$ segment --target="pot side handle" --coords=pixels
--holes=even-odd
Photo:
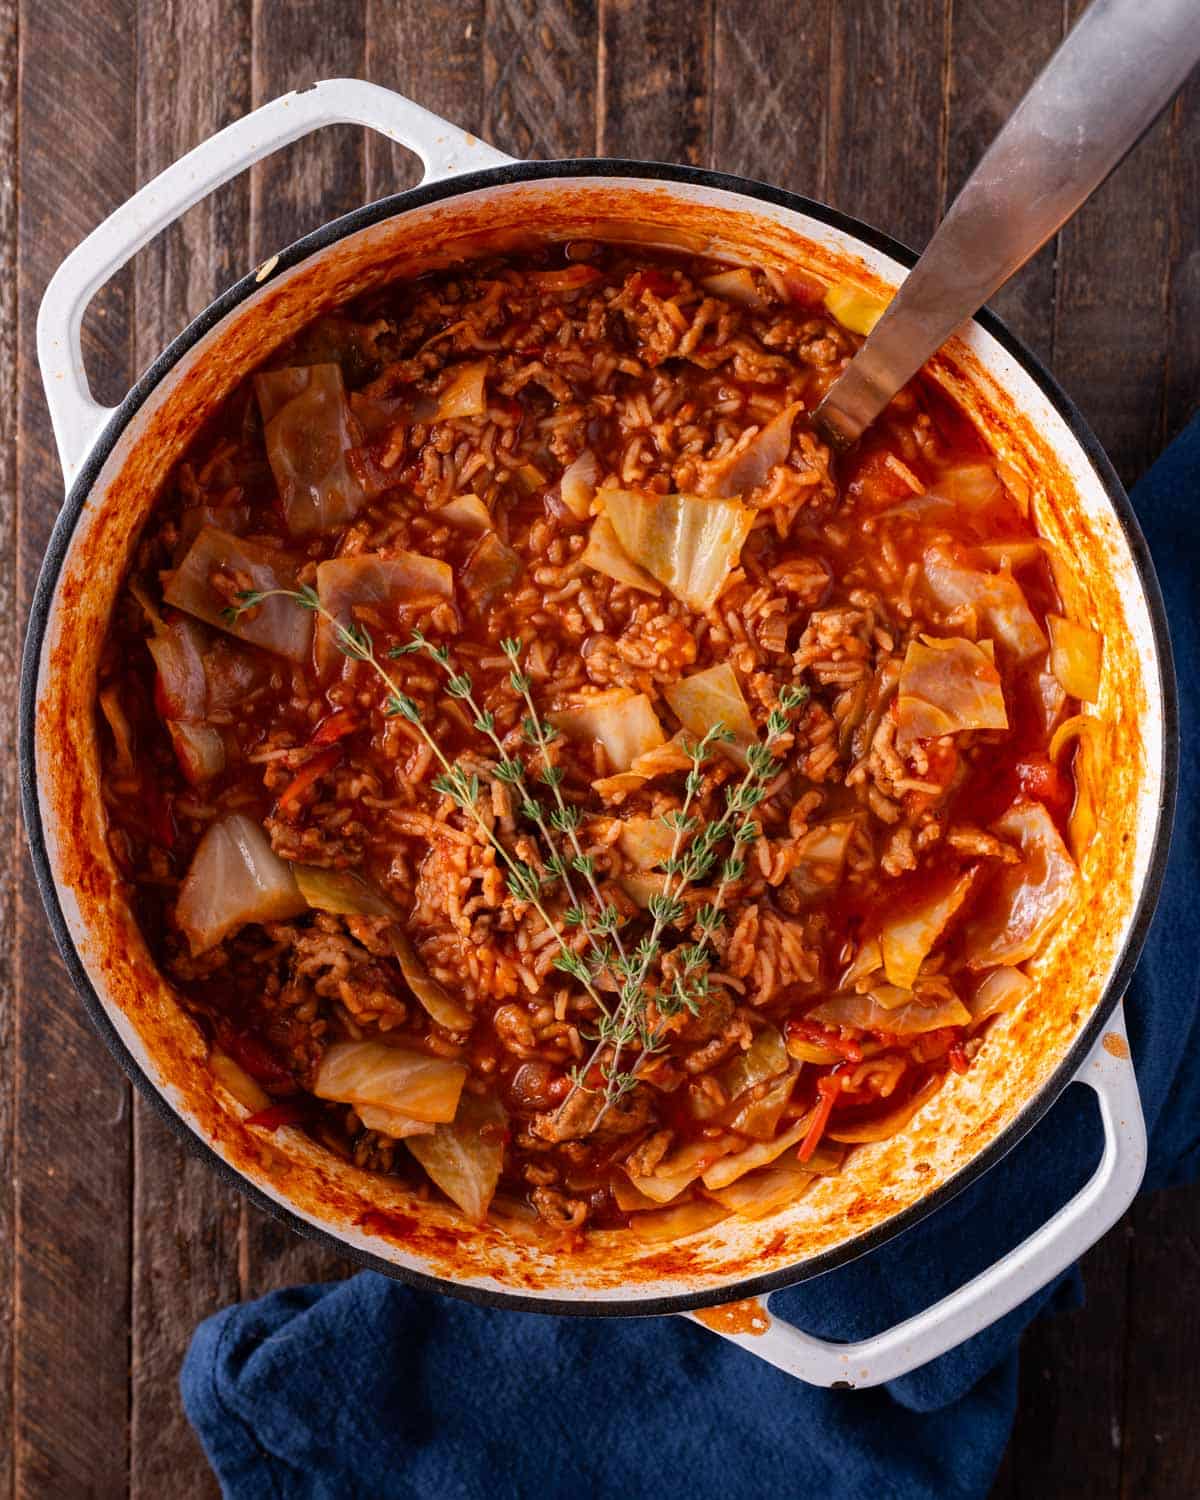
[[[395,92],[355,78],[325,80],[273,100],[221,130],[159,174],[105,220],[65,259],[47,286],[36,321],[38,358],[58,451],[68,487],[113,411],[95,401],[89,390],[82,357],[81,329],[84,312],[95,293],[143,246],[209,192],[279,148],[326,125],[347,123],[368,126],[413,151],[424,164],[423,184],[463,172],[507,164],[513,159]]]
[[[729,1328],[721,1326],[720,1308],[684,1315],[811,1386],[868,1389],[911,1372],[976,1335],[1023,1302],[1069,1266],[1115,1224],[1135,1197],[1145,1170],[1147,1147],[1145,1124],[1127,1037],[1123,1005],[1118,1007],[1074,1079],[1096,1091],[1105,1137],[1103,1155],[1095,1173],[1080,1191],[1038,1230],[989,1268],[928,1309],[871,1338],[843,1345],[816,1338],[773,1316],[765,1304],[751,1309],[752,1317],[729,1317]]]

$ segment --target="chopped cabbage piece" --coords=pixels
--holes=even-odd
[[[485,385],[488,365],[486,359],[454,367],[448,372],[451,377],[439,394],[437,407],[432,420],[438,421],[483,415],[487,411]]]
[[[584,520],[589,515],[600,473],[598,460],[591,451],[586,449],[565,468],[560,481],[560,493],[564,504],[578,520]]]
[[[133,731],[120,700],[118,689],[111,684],[100,691],[98,697],[99,705],[112,734],[116,753],[117,766],[125,775],[134,772]]]
[[[718,1080],[727,1098],[732,1102],[737,1100],[745,1091],[788,1071],[789,1063],[788,1051],[781,1033],[773,1026],[768,1026],[756,1033],[748,1049],[740,1053],[717,1074]]]
[[[942,639],[925,636],[910,641],[901,672],[897,705],[897,746],[902,750],[918,740],[975,729],[1006,729],[1008,721],[1000,675],[989,655],[977,645],[961,637]]]
[[[737,501],[680,494],[661,495],[615,490],[603,491],[604,508],[620,543],[631,560],[644,567],[693,610],[703,612],[712,607],[739,559],[742,547],[753,523],[755,511]]]
[[[308,909],[289,866],[275,854],[262,828],[243,814],[232,813],[212,824],[202,837],[180,889],[175,918],[188,941],[193,956],[206,951],[246,924],[286,920]]]
[[[955,997],[940,999],[933,1005],[925,1005],[914,997],[899,1005],[885,1004],[873,992],[868,994],[844,993],[835,995],[817,1005],[809,1014],[809,1018],[829,1027],[842,1027],[883,1032],[898,1036],[911,1036],[949,1026],[968,1025],[971,1019],[970,1011]],[[884,998],[891,1002],[897,997],[884,991]]]
[[[606,515],[598,515],[593,520],[587,545],[581,557],[583,564],[606,576],[626,585],[654,595],[661,595],[661,586],[648,572],[630,559],[621,545],[611,523]]]
[[[664,892],[666,877],[663,873],[649,872],[631,872],[623,873],[618,879],[618,883],[622,889],[639,908],[647,910],[653,896]]]
[[[353,1108],[364,1128],[378,1132],[398,1141],[416,1135],[431,1135],[438,1127],[429,1122],[414,1119],[400,1111],[377,1105],[358,1103]]]
[[[745,267],[737,267],[718,272],[701,279],[700,286],[711,295],[736,302],[753,309],[761,309],[765,304],[765,300],[758,288],[751,270]]]
[[[755,1143],[731,1154],[724,1155],[704,1172],[702,1179],[705,1188],[712,1191],[726,1187],[757,1167],[768,1165],[800,1142],[809,1129],[811,1116],[805,1116],[787,1131],[771,1140]]]
[[[468,1070],[463,1064],[375,1041],[351,1041],[332,1044],[322,1056],[313,1088],[316,1097],[355,1105],[376,1105],[427,1123],[448,1123],[454,1119]]]
[[[798,1163],[780,1163],[748,1174],[727,1186],[713,1191],[711,1196],[724,1207],[740,1217],[755,1220],[764,1218],[778,1209],[795,1201],[815,1182],[815,1174],[800,1170]]]
[[[661,817],[637,815],[624,820],[617,841],[619,849],[639,870],[652,870],[670,856],[675,840],[675,833],[666,826]]]
[[[1078,896],[1079,875],[1054,823],[1043,803],[1017,800],[993,827],[994,833],[1020,846],[1022,862],[1002,868],[988,889],[981,916],[967,928],[968,966],[974,969],[1017,964],[1032,958]]]
[[[829,313],[843,326],[853,332],[865,336],[870,333],[886,309],[887,303],[857,287],[844,283],[834,283],[825,293],[824,304]]]
[[[1000,967],[987,973],[973,993],[966,1001],[974,1025],[978,1025],[991,1016],[1014,1007],[1033,989],[1033,981],[1019,969],[1011,967]]]
[[[842,1053],[798,1037],[788,1037],[787,1048],[790,1057],[802,1063],[806,1062],[818,1065],[831,1065],[844,1061]]]
[[[489,531],[479,538],[468,557],[461,576],[461,587],[472,609],[477,612],[483,611],[520,576],[522,565],[519,554],[509,547],[493,532]]]
[[[452,597],[453,575],[449,564],[420,554],[402,551],[387,558],[365,553],[324,561],[316,569],[317,592],[323,609],[345,628],[355,621],[355,607],[371,608],[387,614],[400,605],[415,605]],[[318,621],[316,654],[321,671],[328,669],[339,655],[332,628],[324,617]]]
[[[774,1135],[784,1110],[789,1102],[799,1069],[784,1075],[771,1085],[761,1097],[748,1097],[729,1121],[730,1129],[742,1135],[761,1140],[770,1140]]]
[[[1010,573],[987,573],[962,564],[946,548],[934,545],[925,552],[924,573],[930,592],[947,610],[965,606],[972,608],[981,627],[1001,641],[1018,660],[1024,660],[1046,649],[1047,641],[1019,586]]]
[[[789,882],[807,899],[814,899],[832,892],[839,882],[855,825],[854,819],[842,819],[813,826],[798,840],[796,848],[797,862],[789,876]]]
[[[572,738],[599,742],[604,748],[610,767],[615,771],[627,771],[635,758],[664,744],[665,736],[648,697],[625,689],[616,689],[591,695],[574,706],[551,713],[546,717],[552,725]]]
[[[310,908],[330,913],[395,918],[399,915],[396,907],[370,882],[351,870],[339,871],[297,864],[292,867],[298,888]]]
[[[346,462],[346,453],[356,445],[341,370],[337,364],[320,364],[260,374],[254,380],[264,417],[267,454],[290,532],[298,536],[327,531],[348,523],[366,502],[369,496]]]
[[[888,1139],[904,1129],[919,1110],[939,1089],[943,1080],[941,1075],[933,1075],[922,1084],[908,1100],[883,1114],[856,1123],[850,1116],[840,1117],[835,1115],[826,1131],[826,1138],[844,1144],[859,1144]]]
[[[611,1190],[614,1201],[622,1212],[638,1212],[657,1209],[661,1206],[653,1199],[644,1194],[622,1175],[614,1177],[611,1183]],[[694,1196],[693,1191],[689,1188],[684,1190],[684,1195],[689,1201]]]
[[[165,602],[238,638],[298,662],[307,658],[312,634],[312,615],[289,599],[275,596],[231,621],[223,614],[234,600],[213,586],[213,578],[220,576],[239,589],[244,578],[252,590],[294,589],[296,565],[290,554],[207,527],[201,531],[171,577],[164,591]]]
[[[182,773],[192,786],[199,786],[215,778],[225,769],[226,759],[225,742],[220,731],[209,725],[169,719],[165,723]]]
[[[436,517],[471,535],[480,535],[493,527],[492,516],[480,498],[474,495],[467,495],[455,499],[439,507],[435,513]]]
[[[679,1205],[639,1214],[630,1221],[629,1232],[634,1238],[649,1242],[676,1241],[711,1227],[729,1216],[728,1210],[718,1203],[704,1199],[696,1199]]]
[[[146,641],[157,671],[157,701],[164,715],[171,719],[194,722],[205,718],[208,695],[203,653],[207,643],[203,627],[187,615],[180,614],[167,621],[155,616],[155,634]]]
[[[966,511],[976,511],[997,505],[1004,497],[1003,487],[991,463],[981,460],[963,464],[949,465],[940,470],[933,488],[934,492],[951,500]]]
[[[1098,823],[1096,803],[1099,756],[1098,740],[1101,730],[1099,720],[1088,715],[1077,714],[1063,722],[1055,731],[1049,747],[1049,758],[1058,765],[1065,750],[1074,744],[1075,748],[1072,770],[1075,782],[1076,793],[1068,827],[1071,851],[1076,862],[1080,863],[1095,834]]]
[[[736,1137],[722,1136],[711,1140],[700,1140],[684,1146],[662,1161],[651,1175],[637,1177],[634,1182],[639,1191],[657,1203],[664,1204],[675,1198],[737,1144]]]
[[[408,1148],[434,1183],[475,1223],[483,1220],[494,1196],[502,1167],[507,1124],[505,1112],[494,1096],[478,1096],[464,1092],[453,1122],[439,1125],[432,1134],[415,1136],[407,1141]]]
[[[747,764],[747,748],[757,741],[757,732],[734,668],[727,661],[683,678],[664,689],[664,696],[686,730],[698,741],[719,722],[733,736],[732,740],[720,743],[718,747],[743,767]]]
[[[971,889],[975,874],[973,869],[943,883],[932,893],[926,894],[917,907],[905,902],[892,904],[880,934],[881,953],[887,978],[895,986],[907,990],[912,988],[924,959],[936,944]]]
[[[452,998],[443,985],[431,975],[409,939],[400,929],[396,928],[391,931],[391,945],[404,978],[416,999],[437,1024],[452,1032],[467,1032],[475,1022],[472,1013]]]
[[[1076,622],[1054,614],[1047,616],[1051,643],[1051,666],[1053,673],[1068,695],[1086,702],[1095,702],[1099,694],[1102,653],[1102,638],[1095,630]]]
[[[726,498],[745,495],[765,483],[773,469],[786,461],[791,447],[792,429],[796,413],[803,408],[799,402],[785,408],[760,429],[744,448],[705,466],[705,475],[701,487],[705,494]]]
[[[227,1091],[250,1112],[255,1113],[271,1106],[271,1097],[245,1070],[220,1048],[213,1046],[208,1057],[210,1070]]]

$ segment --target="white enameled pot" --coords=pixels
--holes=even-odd
[[[359,1172],[291,1128],[269,1136],[244,1124],[247,1112],[212,1076],[201,1037],[149,956],[106,845],[93,702],[100,646],[133,544],[167,472],[206,417],[272,349],[320,312],[391,279],[452,262],[482,246],[585,236],[689,247],[736,260],[803,267],[887,294],[913,258],[883,235],[823,206],[755,182],[681,167],[614,161],[517,163],[401,97],[363,81],[332,80],[273,101],[199,146],[120,207],[64,263],[47,289],[38,324],[39,358],[68,491],[35,595],[24,664],[21,728],[22,786],[30,845],[50,920],[82,1000],[123,1067],[196,1149],[263,1207],[366,1264],[417,1284],[501,1306],[589,1315],[684,1312],[808,1382],[871,1386],[920,1365],[1000,1317],[1072,1261],[1122,1214],[1142,1178],[1146,1136],[1119,1003],[1153,910],[1166,852],[1174,790],[1175,706],[1169,647],[1155,578],[1126,498],[1093,436],[1055,382],[997,321],[984,314],[939,354],[932,368],[1006,461],[1027,478],[1039,527],[1058,549],[1070,610],[1105,634],[1096,795],[1099,830],[1083,863],[1085,895],[1036,964],[1036,995],[997,1022],[975,1066],[946,1085],[898,1138],[857,1149],[844,1171],[764,1221],[729,1219],[673,1245],[648,1245],[616,1232],[596,1235],[579,1256],[557,1257],[533,1236],[464,1224],[450,1206],[419,1202],[390,1180]],[[426,168],[420,187],[343,217],[270,259],[215,302],[156,360],[117,409],[95,403],[83,372],[79,327],[89,298],[138,248],[211,189],[286,142],[341,121],[367,125],[417,152]],[[880,1337],[850,1347],[826,1344],[772,1318],[765,1297],[872,1249],[964,1188],[1029,1130],[1073,1079],[1095,1089],[1105,1130],[1104,1157],[1091,1181],[1034,1236],[942,1302]]]

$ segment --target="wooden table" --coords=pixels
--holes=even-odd
[[[443,5],[411,0],[0,0],[0,134],[7,168],[0,191],[0,594],[7,626],[0,641],[0,691],[13,698],[19,635],[62,488],[34,364],[34,319],[43,287],[64,254],[115,205],[190,146],[258,103],[319,77],[356,74],[394,87],[520,156],[620,155],[708,164],[781,183],[844,208],[917,245],[1064,29],[1064,0],[657,0],[473,0]],[[195,1322],[224,1303],[292,1282],[342,1276],[348,1267],[283,1230],[218,1183],[136,1097],[83,1018],[53,948],[23,850],[16,849],[16,878],[0,886],[0,1050],[11,1062],[0,1085],[0,1302],[0,1493],[29,1498],[207,1496],[216,1489],[180,1409],[175,1378]],[[1199,1493],[1200,1191],[1146,1201],[1087,1258],[1088,1308],[1038,1325],[1024,1344],[1021,1415],[996,1497],[1176,1500]],[[999,307],[1078,399],[1128,482],[1195,410],[1200,368],[1200,84],[1194,83],[1100,195],[999,300]],[[412,161],[347,127],[297,145],[195,209],[101,295],[87,321],[87,348],[99,395],[114,400],[166,341],[221,288],[305,229],[415,180]],[[14,765],[6,761],[0,786],[0,819],[18,840]]]

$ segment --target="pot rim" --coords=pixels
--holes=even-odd
[[[1128,496],[1107,455],[1078,408],[1041,361],[986,307],[973,318],[1030,376],[1065,424],[1104,489],[1129,548],[1150,615],[1163,709],[1161,788],[1152,851],[1121,953],[1100,1001],[1054,1072],[1000,1134],[937,1190],[849,1242],[791,1266],[705,1291],[624,1301],[545,1298],[462,1283],[403,1266],[351,1245],[330,1229],[315,1225],[266,1193],[222,1158],[171,1105],[138,1064],[107,1013],[70,935],[47,850],[36,776],[37,687],[43,647],[61,571],[84,505],[110,453],[149,396],[191,348],[231,311],[269,283],[251,271],[215,299],[164,348],[114,409],[72,482],[55,523],[34,590],[22,656],[18,724],[19,779],[22,811],[35,877],[57,947],[92,1023],[123,1070],[190,1152],[274,1219],[356,1264],[418,1288],[489,1307],[582,1317],[630,1317],[678,1313],[769,1294],[804,1282],[873,1251],[933,1213],[979,1179],[1039,1123],[1069,1085],[1123,995],[1136,965],[1155,912],[1169,852],[1177,792],[1179,741],[1177,686],[1165,607],[1151,556]],[[627,178],[714,188],[814,218],[911,268],[918,257],[910,248],[878,229],[821,202],[747,177],[675,164],[614,158],[582,158],[556,161],[516,162],[441,179],[364,205],[302,237],[273,257],[272,277],[357,232],[407,211],[484,188],[558,178]]]

